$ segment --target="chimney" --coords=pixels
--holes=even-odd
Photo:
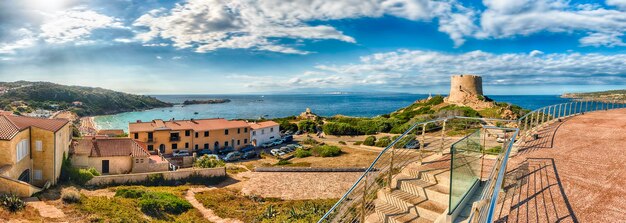
[[[136,120],[136,123],[141,123],[143,121],[139,120]]]

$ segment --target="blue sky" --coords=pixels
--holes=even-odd
[[[74,85],[94,86],[141,94],[206,94],[273,92],[361,91],[382,92],[447,93],[449,75],[467,73],[482,75],[486,94],[555,94],[574,91],[590,91],[626,88],[626,0],[589,1],[531,0],[436,1],[418,0],[228,0],[144,1],[119,0],[97,1],[69,0],[0,1],[0,81],[39,80]]]

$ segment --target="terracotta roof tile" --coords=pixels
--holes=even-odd
[[[15,135],[21,131],[23,129],[18,128],[14,123],[5,116],[1,114],[0,119],[0,139],[4,140],[8,140],[12,139]]]
[[[129,123],[129,132],[145,132],[159,130],[193,130],[198,131],[217,130],[221,129],[242,128],[249,127],[245,121],[232,120],[220,119],[198,119],[196,120],[177,120],[171,121],[155,120],[151,122],[141,122]]]
[[[31,117],[21,116],[16,116],[10,115],[12,116],[4,116],[13,122],[18,128],[22,129],[33,126],[46,130],[55,132],[62,128],[70,122],[66,119],[48,119]]]
[[[88,155],[91,157],[102,157],[121,156],[142,157],[146,157],[150,156],[146,148],[146,144],[129,138],[85,138],[77,140],[77,142],[73,144],[73,153],[76,154]]]
[[[270,127],[275,126],[279,126],[279,123],[272,121],[264,121],[266,122],[262,122],[252,123],[254,122],[248,123],[251,128],[253,129],[257,129]]]

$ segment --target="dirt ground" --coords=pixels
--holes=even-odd
[[[312,172],[306,173],[284,172],[245,172],[239,174],[240,176],[249,179],[243,182],[242,192],[247,195],[255,195],[263,197],[273,197],[288,200],[317,199],[336,198],[341,197],[354,183],[362,174],[361,172],[336,173],[330,172]]]

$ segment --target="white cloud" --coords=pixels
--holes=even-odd
[[[609,33],[623,33],[626,28],[626,12],[617,10],[601,8],[599,5],[583,4],[577,4],[571,5],[569,1],[561,0],[484,0],[483,2],[487,8],[480,16],[480,31],[476,32],[475,37],[482,39],[487,38],[508,38],[520,35],[525,36],[545,31],[557,33],[571,33],[581,31],[585,32],[598,33],[602,35]]]
[[[37,39],[33,33],[33,32],[27,29],[23,28],[15,31],[11,34],[15,37],[15,40],[11,42],[0,43],[0,54],[15,54],[15,51],[20,49],[29,48],[37,44]],[[9,58],[4,58],[7,60]]]
[[[622,37],[625,34],[614,32],[612,33],[593,33],[588,36],[584,37],[579,40],[581,46],[593,46],[597,47],[602,46],[612,47],[619,46],[626,46],[626,43],[623,42]]]
[[[147,42],[160,38],[171,40],[174,46],[180,48],[194,48],[196,52],[207,52],[222,48],[237,49],[251,49],[296,54],[304,54],[309,53],[280,42],[279,38],[316,40],[329,39],[352,43],[356,43],[355,39],[328,25],[312,25],[307,22],[367,17],[381,17],[385,14],[416,21],[429,21],[437,17],[441,26],[440,31],[448,33],[458,46],[463,43],[463,36],[473,34],[474,12],[453,1],[405,0],[298,0],[291,1],[275,0],[233,0],[229,1],[207,0],[190,0],[183,4],[179,4],[170,10],[153,10],[137,19],[133,25],[140,27],[147,27],[148,31],[137,34],[137,38]]]
[[[125,38],[116,38],[112,41],[116,42],[125,43],[131,43],[135,41],[133,39]]]
[[[623,10],[626,10],[626,0],[606,0],[606,4],[611,6],[615,6]]]
[[[110,28],[121,29],[125,28],[119,19],[105,15],[99,13],[82,7],[77,7],[67,10],[46,15],[45,21],[41,26],[41,32],[40,37],[49,43],[65,43],[83,40],[89,37],[94,30],[99,29],[105,29]]]
[[[473,73],[484,76],[485,84],[500,85],[576,84],[626,84],[626,54],[618,54],[606,55],[591,53],[587,54],[575,53],[553,53],[547,54],[537,50],[527,53],[496,54],[480,51],[476,51],[460,54],[451,54],[431,51],[409,50],[400,50],[392,52],[372,54],[361,58],[359,64],[339,65],[318,65],[316,69],[303,74],[290,77],[287,81],[278,82],[274,79],[256,79],[250,77],[249,82],[254,83],[249,87],[260,88],[282,88],[349,87],[359,86],[392,89],[411,87],[444,85],[448,83],[450,75],[455,74]]]

